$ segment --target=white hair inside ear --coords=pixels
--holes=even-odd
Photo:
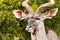
[[[56,17],[57,11],[58,13],[58,8],[54,8],[56,9],[53,9],[43,14],[42,14],[45,19],[50,18],[48,19],[52,19],[55,15]]]
[[[26,19],[26,15],[23,11],[19,10],[14,10],[13,13],[15,16],[17,18],[21,20]]]

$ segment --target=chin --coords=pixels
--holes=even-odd
[[[33,29],[29,29],[28,32],[34,33],[34,30]]]

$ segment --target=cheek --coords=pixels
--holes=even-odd
[[[35,24],[36,23],[38,25],[40,21],[41,20],[36,20]]]

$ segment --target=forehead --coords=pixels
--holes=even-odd
[[[31,19],[31,18],[27,21],[30,22],[32,21],[33,23],[35,20],[36,19]]]
[[[28,19],[32,21],[39,20],[40,20],[40,17],[32,17]]]
[[[28,23],[36,23],[40,22],[40,20],[34,19],[30,19],[29,18]]]

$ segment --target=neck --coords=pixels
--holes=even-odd
[[[40,23],[34,33],[35,34],[31,33],[31,36],[32,40],[48,40],[48,39],[45,32],[44,24],[45,23],[41,22]]]

